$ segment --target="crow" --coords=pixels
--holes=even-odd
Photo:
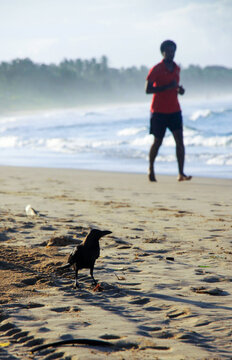
[[[96,229],[92,229],[86,237],[84,241],[73,250],[70,254],[68,259],[68,263],[58,268],[61,269],[65,269],[73,266],[75,271],[75,287],[78,287],[78,281],[77,283],[78,275],[78,270],[85,268],[89,268],[91,277],[96,285],[97,283],[94,278],[93,273],[95,261],[99,257],[100,253],[99,239],[104,236],[113,232],[109,231],[103,231]]]

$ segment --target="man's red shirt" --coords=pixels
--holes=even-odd
[[[161,113],[172,113],[180,111],[180,106],[178,98],[177,88],[173,88],[154,94],[152,99],[151,108],[150,108],[152,113],[156,112]],[[174,70],[171,72],[167,69],[163,60],[152,68],[150,70],[146,79],[154,85],[152,86],[163,86],[168,84],[174,80],[179,84],[179,79],[180,69],[178,65],[174,62]]]

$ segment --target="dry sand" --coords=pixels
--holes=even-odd
[[[0,359],[203,359],[232,359],[232,295],[231,252],[232,234],[231,211],[232,201],[231,180],[195,178],[190,182],[178,183],[174,177],[158,176],[158,183],[149,183],[145,175],[54,169],[1,167],[0,185],[1,223],[0,239],[1,243],[0,274],[1,306],[0,321]],[[65,263],[69,253],[77,243],[83,240],[89,229],[94,227],[113,232],[101,240],[101,256],[96,262],[94,274],[103,291],[94,291],[88,269],[80,271],[79,289],[73,289],[74,271],[58,272],[57,267]],[[64,345],[30,353],[35,346],[57,341],[82,338],[108,341],[113,346]],[[40,215],[32,217],[26,215],[25,208],[29,203]]]

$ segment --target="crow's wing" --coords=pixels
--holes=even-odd
[[[76,264],[77,268],[79,269],[86,268],[90,268],[94,266],[95,260],[99,257],[100,253],[100,250],[99,245],[90,248],[90,247],[83,245],[85,244],[80,244],[73,250],[69,256],[68,263],[71,265]]]
[[[98,246],[96,250],[95,257],[96,259],[99,258],[100,254],[100,246]]]
[[[68,259],[68,263],[71,265],[72,265],[77,262],[80,257],[82,257],[82,252],[83,246],[81,245],[83,244],[79,245],[75,248],[74,249],[70,254]]]

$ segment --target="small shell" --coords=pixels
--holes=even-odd
[[[27,216],[37,216],[38,214],[38,212],[34,209],[30,206],[32,205],[27,205],[25,208],[25,209]]]

